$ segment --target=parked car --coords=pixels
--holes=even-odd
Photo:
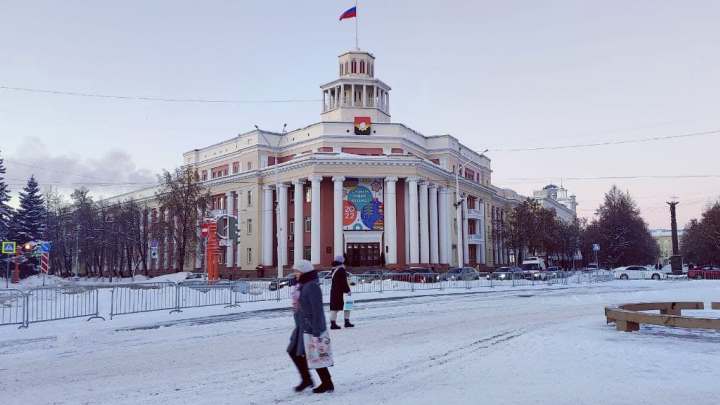
[[[511,280],[514,276],[521,277],[518,275],[522,274],[522,269],[518,267],[504,266],[506,267],[500,267],[496,269],[485,277],[489,280]]]
[[[284,287],[288,287],[294,284],[295,282],[295,278],[296,277],[292,276],[291,277],[287,277],[279,279],[273,280],[269,283],[269,290],[274,291],[275,291]]]
[[[374,281],[379,281],[384,279],[384,277],[385,273],[381,270],[370,270],[358,275],[359,282],[364,283],[370,283]]]
[[[423,269],[423,272],[413,272],[414,276],[413,277],[413,282],[420,283],[434,283],[440,281],[440,275],[436,272],[431,269]]]
[[[720,279],[720,267],[716,266],[705,266],[703,267],[697,267],[693,269],[688,271],[688,278],[695,279]]]
[[[471,267],[457,267],[455,268],[451,268],[445,273],[440,275],[440,280],[446,281],[469,280],[480,280],[480,275],[478,271]]]
[[[619,267],[612,270],[614,278],[624,280],[628,280],[632,279],[635,280],[648,279],[659,280],[664,279],[668,276],[662,270],[658,270],[644,266],[633,265],[635,266],[629,266]]]

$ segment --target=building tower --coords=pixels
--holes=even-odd
[[[391,88],[380,80],[374,77],[375,57],[369,52],[358,50],[353,50],[340,55],[338,59],[339,78],[321,86],[323,103],[321,118],[322,122],[353,122],[356,117],[369,117],[372,122],[381,123],[390,123],[389,94]]]

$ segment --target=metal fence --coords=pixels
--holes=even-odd
[[[252,302],[290,300],[291,287],[288,279],[259,279],[253,280],[210,282],[205,281],[165,282],[145,282],[104,286],[110,290],[110,318],[122,315],[156,311],[182,312],[186,308],[214,306],[233,307]],[[352,292],[356,294],[398,291],[417,291],[561,285],[603,282],[614,280],[611,272],[602,270],[589,272],[571,271],[528,273],[515,272],[474,275],[468,278],[457,279],[448,274],[428,273],[385,273],[353,275],[349,278]],[[19,325],[26,328],[31,323],[73,318],[104,319],[100,315],[100,286],[51,286],[34,288],[26,291],[14,290],[0,290],[0,325]],[[330,295],[330,279],[321,279],[320,284],[325,296]]]
[[[75,318],[104,319],[100,314],[99,307],[99,296],[98,289],[94,287],[78,286],[49,286],[33,288],[27,291],[13,290],[0,290],[0,325],[18,325],[22,328],[26,328],[33,323]]]
[[[147,282],[145,283],[114,285],[111,292],[111,298],[110,319],[118,315],[147,312],[165,310],[179,311],[178,305],[177,284],[172,282]]]
[[[25,325],[25,316],[27,307],[25,294],[21,290],[8,289],[0,290],[0,326],[5,325]]]

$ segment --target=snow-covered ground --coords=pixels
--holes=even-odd
[[[357,295],[353,317],[356,328],[332,331],[336,365],[331,369],[336,387],[334,394],[291,393],[298,377],[285,352],[293,321],[286,302],[250,303],[238,309],[202,308],[171,315],[165,312],[130,315],[104,322],[79,319],[31,325],[30,329],[0,328],[0,404],[161,404],[261,404],[284,403],[352,404],[669,404],[720,404],[720,333],[644,326],[637,333],[621,333],[605,323],[603,308],[607,304],[661,300],[720,301],[720,281],[617,281],[586,286],[532,287]],[[687,311],[690,315],[719,316],[711,311]]]

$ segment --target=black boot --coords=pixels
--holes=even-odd
[[[334,392],[334,386],[331,379],[331,376],[327,368],[321,368],[316,370],[321,379],[321,385],[313,389],[313,393],[317,393]]]
[[[345,323],[344,324],[345,328],[349,328],[354,327],[354,324],[350,323],[351,322],[347,319],[345,319]]]
[[[305,357],[297,356],[291,354],[290,356],[296,366],[301,377],[301,383],[294,387],[295,392],[300,392],[309,387],[312,387],[314,384],[310,375],[309,371]]]
[[[334,329],[333,330],[337,329],[341,329],[341,327],[337,325],[338,324],[334,321],[331,321],[331,325],[330,329]],[[346,320],[346,324],[347,326],[347,322]]]

